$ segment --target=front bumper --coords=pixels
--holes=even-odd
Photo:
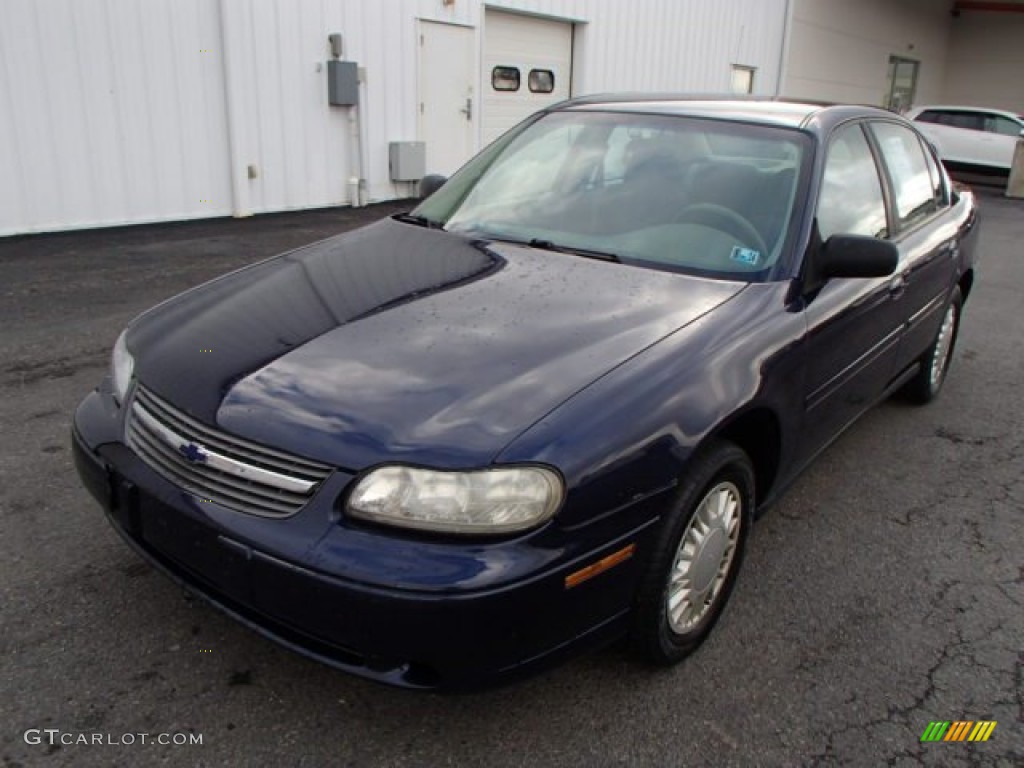
[[[84,400],[76,413],[73,440],[74,461],[85,486],[102,505],[112,525],[135,550],[181,584],[256,631],[300,653],[361,676],[402,687],[463,689],[498,683],[622,634],[656,517],[641,508],[604,518],[601,524],[563,534],[554,526],[518,539],[487,543],[432,540],[346,526],[337,514],[335,501],[352,477],[336,471],[304,509],[287,519],[264,519],[232,511],[188,494],[152,470],[120,441],[120,415],[108,396],[97,391]],[[636,543],[635,557],[572,590],[565,587],[565,576],[629,543]],[[624,531],[616,529],[625,519],[633,521]]]

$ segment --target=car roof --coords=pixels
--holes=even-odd
[[[915,115],[928,110],[941,110],[961,112],[981,112],[999,115],[1011,118],[1017,121],[1024,119],[1024,116],[1009,110],[979,106],[961,105],[943,105],[924,105],[916,106],[909,112]]]
[[[868,106],[820,104],[767,97],[726,95],[692,94],[625,93],[621,94],[601,94],[570,99],[553,106],[551,110],[596,111],[612,111],[714,118],[797,128],[809,127],[812,121],[820,126],[859,116],[896,117],[894,113]]]

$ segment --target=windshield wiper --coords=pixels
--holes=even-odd
[[[549,240],[537,238],[528,241],[526,244],[533,248],[582,256],[611,262],[620,263],[621,261],[620,257],[614,253],[597,250],[565,246],[557,244]]]
[[[395,214],[394,219],[405,222],[432,229],[439,229],[443,228],[443,222],[437,221],[424,216],[407,212]]]

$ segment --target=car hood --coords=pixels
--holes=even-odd
[[[516,436],[576,392],[632,356],[736,295],[744,284],[703,279],[464,237],[387,220],[235,272],[163,303],[134,322],[127,337],[140,382],[194,417],[237,435],[352,470],[389,460],[457,468],[487,464]]]

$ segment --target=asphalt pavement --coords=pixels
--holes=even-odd
[[[130,318],[160,300],[236,267],[408,207],[401,204],[0,240],[0,700],[0,756],[3,766],[179,765],[370,766],[737,766],[759,765],[1024,766],[1024,202],[983,194],[981,263],[945,391],[930,407],[888,402],[873,410],[829,449],[754,528],[745,567],[723,619],[702,649],[679,667],[657,671],[636,662],[620,647],[594,653],[519,684],[479,694],[446,696],[392,690],[348,676],[285,651],[181,592],[124,546],[78,481],[69,454],[72,409],[103,375],[112,343]],[[933,721],[997,721],[987,743],[920,743],[921,733]],[[158,744],[166,741],[201,739],[201,744]]]

